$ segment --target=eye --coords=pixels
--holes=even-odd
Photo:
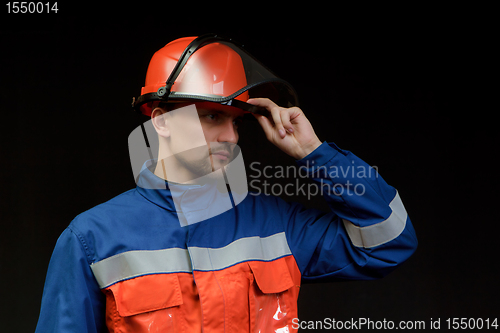
[[[217,119],[217,117],[218,115],[214,113],[208,113],[210,114],[206,114],[204,117],[212,121],[218,120]]]
[[[237,118],[233,120],[233,124],[236,128],[237,127],[241,126],[243,122],[243,118]]]

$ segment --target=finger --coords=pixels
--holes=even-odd
[[[275,130],[277,130],[281,138],[283,138],[287,135],[284,127],[282,121],[281,111],[286,109],[281,108],[268,98],[254,98],[248,100],[247,103],[258,106],[266,108],[271,114],[271,118],[274,123]],[[290,133],[294,132],[293,131],[293,127],[291,125],[290,120],[289,122],[290,117],[285,115],[285,118],[288,122],[288,128],[291,129]]]
[[[270,110],[272,118],[274,122],[275,130],[277,130],[279,134],[280,137],[283,138],[287,135],[286,134],[284,127],[282,123],[281,114],[281,109],[278,107],[274,107]]]
[[[247,103],[253,105],[266,109],[270,113],[268,114],[262,114],[267,117],[272,121],[273,121],[272,115],[271,114],[271,110],[274,108],[278,108],[280,107],[271,100],[267,98],[253,98],[248,100],[247,99]]]
[[[267,98],[253,98],[248,100],[247,99],[247,103],[254,105],[263,107],[269,110],[270,112],[270,109],[277,106],[274,102]]]
[[[273,137],[274,128],[272,123],[271,122],[267,117],[260,115],[254,114],[254,116],[257,120],[263,129],[267,139],[271,141]]]
[[[282,123],[284,128],[290,133],[293,133],[294,131],[293,127],[290,120],[290,111],[292,110],[287,109],[283,109],[280,111],[281,119]]]

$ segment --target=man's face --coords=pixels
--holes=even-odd
[[[185,168],[195,179],[206,175],[227,165],[234,157],[234,148],[238,141],[238,125],[242,122],[243,111],[234,107],[222,105],[217,103],[204,102],[195,104],[195,108],[191,107],[170,111],[165,114],[170,132],[169,145],[171,152],[181,168]]]

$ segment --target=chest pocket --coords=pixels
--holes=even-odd
[[[135,333],[156,331],[167,332],[182,332],[178,329],[183,326],[179,308],[183,303],[182,295],[178,277],[176,274],[151,274],[119,282],[105,289],[106,299],[106,322],[110,332],[135,332]]]
[[[251,284],[249,292],[249,298],[250,314],[251,318],[250,327],[250,332],[287,332],[291,331],[291,320],[297,316],[296,309],[296,302],[294,290],[295,286],[288,267],[285,261],[285,257],[271,262],[249,262],[255,281]]]

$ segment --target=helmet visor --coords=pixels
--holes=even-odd
[[[241,48],[230,42],[218,41],[201,47],[193,52],[176,79],[169,94],[169,100],[194,99],[221,103],[236,99],[244,102],[249,98],[268,98],[280,106],[289,107],[298,105],[298,99],[292,86],[287,82],[279,78],[252,56]]]

